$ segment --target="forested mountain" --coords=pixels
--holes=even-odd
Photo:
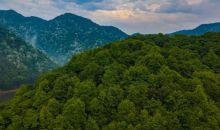
[[[190,30],[183,30],[172,33],[173,34],[178,34],[193,35],[200,35],[204,34],[208,32],[220,32],[220,23],[212,23],[210,24],[203,24],[199,26],[194,29]]]
[[[0,89],[9,89],[17,87],[22,84],[25,83],[30,83],[34,81],[39,74],[43,72],[53,68],[57,65],[53,62],[46,56],[41,52],[32,47],[32,46],[16,36],[11,32],[3,27],[0,27]]]
[[[62,68],[46,73],[40,77],[33,87],[28,85],[22,87],[18,90],[16,95],[12,100],[0,108],[0,129],[12,130],[17,129],[27,130],[44,129],[65,130],[69,129],[74,130],[169,130],[220,130],[220,38],[220,33],[209,33],[201,36],[190,36],[178,35],[174,36],[158,35],[136,35],[127,39],[109,44],[102,47],[87,51],[74,56],[70,62]]]
[[[12,30],[19,36],[23,38],[30,43],[35,47],[42,51],[55,61],[60,64],[66,63],[72,56],[72,55],[88,49],[90,48],[94,48],[101,45],[117,40],[127,37],[127,34],[114,27],[106,26],[101,26],[95,23],[90,20],[73,14],[67,13],[48,21],[35,17],[25,17],[12,10],[3,11],[3,9],[0,13],[0,24],[6,25]]]

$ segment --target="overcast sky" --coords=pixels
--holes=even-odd
[[[0,10],[12,9],[26,16],[37,16],[48,20],[53,18],[59,15],[64,13],[69,12],[88,18],[99,24],[104,25],[111,25],[119,28],[129,34],[138,32],[143,33],[157,33],[161,32],[163,33],[172,32],[177,30],[193,28],[198,25],[204,23],[220,22],[220,0],[0,0]]]

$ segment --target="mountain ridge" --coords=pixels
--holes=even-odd
[[[4,11],[0,11],[0,24],[6,25],[12,30],[19,36],[23,38],[33,46],[40,50],[46,54],[52,59],[58,63],[63,64],[67,62],[74,54],[81,52],[88,49],[103,45],[116,40],[122,39],[128,36],[128,35],[119,29],[115,27],[111,26],[104,26],[97,24],[91,20],[74,14],[68,13],[63,14],[56,17],[50,20],[46,20],[36,17],[26,17],[18,13],[13,10],[8,10]]]
[[[193,29],[186,30],[182,30],[171,33],[171,35],[179,34],[192,35],[200,35],[204,34],[208,32],[220,32],[220,22],[214,22],[216,23],[212,23],[202,24]]]

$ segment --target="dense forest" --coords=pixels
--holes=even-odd
[[[15,88],[25,83],[32,83],[40,73],[44,72],[56,67],[57,65],[41,52],[38,50],[34,48],[23,40],[15,35],[15,34],[7,29],[3,26],[0,25],[0,90],[3,89],[10,89]]]
[[[22,86],[17,92],[14,98],[0,107],[0,130],[34,130],[38,129],[45,130],[127,130],[220,130],[220,33],[208,33],[201,36],[185,36],[183,35],[169,36],[161,34],[155,35],[136,35],[123,40],[106,45],[106,46],[84,52],[74,56],[68,64],[61,68],[46,73],[40,77],[34,86],[28,85]]]

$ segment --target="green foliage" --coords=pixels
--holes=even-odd
[[[40,77],[34,86],[24,86],[20,88],[13,99],[1,106],[0,117],[0,129],[6,130],[15,129],[34,129],[61,130],[65,129],[84,130],[189,130],[220,130],[220,94],[219,53],[220,33],[213,33],[200,36],[168,36],[160,34],[158,35],[137,35],[121,41],[113,43],[97,49],[82,53],[76,56],[64,67],[45,74]]]
[[[64,129],[75,129],[79,130],[84,128],[86,119],[85,106],[85,104],[79,99],[73,99],[75,98],[68,100],[64,106],[63,110],[64,122],[65,124]]]

